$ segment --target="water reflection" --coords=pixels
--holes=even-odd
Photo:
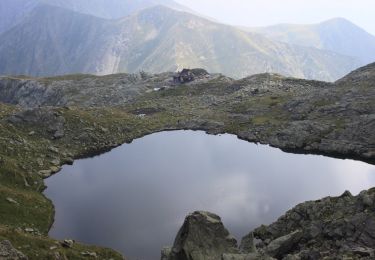
[[[210,136],[202,132],[181,131],[154,134],[124,145],[98,157],[76,161],[73,166],[65,166],[60,173],[46,180],[48,188],[45,193],[53,202],[56,208],[56,220],[49,234],[57,239],[72,238],[84,242],[110,247],[116,249],[132,259],[159,259],[161,246],[171,244],[187,213],[196,210],[207,210],[219,214],[232,233],[239,238],[255,227],[270,223],[293,206],[306,200],[316,199],[329,195],[339,195],[345,190],[349,190],[353,193],[375,186],[375,167],[361,162],[335,159],[319,156],[287,154],[273,148],[248,143],[230,135]]]

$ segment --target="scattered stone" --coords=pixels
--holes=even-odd
[[[13,247],[10,241],[6,240],[4,240],[0,242],[0,259],[3,260],[27,260],[28,258],[28,257],[24,255],[24,254]]]
[[[74,159],[70,157],[66,157],[65,159],[64,157],[64,163],[70,165],[72,165],[74,163]]]
[[[9,197],[6,198],[6,199],[9,203],[17,205],[19,205],[19,203],[15,200]]]
[[[30,136],[31,136],[35,135],[35,131],[32,131],[27,134]]]
[[[60,160],[58,159],[53,159],[51,162],[52,164],[56,166],[60,165]]]
[[[65,239],[65,240],[61,242],[61,245],[64,247],[68,248],[72,248],[75,242],[74,240],[69,239]]]
[[[55,153],[59,153],[59,149],[53,146],[51,146],[47,149],[50,151]]]
[[[36,160],[39,167],[41,167],[45,164],[44,163],[42,158],[37,158],[37,160]]]
[[[30,187],[30,185],[25,177],[23,177],[24,183],[25,188],[26,187]]]
[[[50,250],[54,250],[58,248],[57,246],[52,246],[51,245]]]
[[[50,169],[53,173],[58,172],[61,168],[58,166],[51,166]]]
[[[100,127],[101,132],[106,133],[109,131],[108,129],[104,127]]]
[[[68,259],[65,255],[60,253],[61,252],[54,252],[53,257],[54,260],[68,260]]]
[[[52,171],[50,170],[40,170],[38,173],[41,177],[46,178],[50,177],[52,173]]]
[[[29,233],[33,233],[36,231],[32,228],[25,228],[25,232]]]
[[[84,251],[86,252],[81,252],[81,255],[87,257],[92,257],[97,258],[97,253],[93,252]]]

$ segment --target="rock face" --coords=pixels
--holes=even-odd
[[[258,246],[270,255],[278,258],[282,258],[289,255],[295,257],[290,259],[298,259],[306,257],[309,259],[319,259],[326,256],[342,258],[343,257],[352,257],[356,258],[365,257],[372,260],[374,256],[375,240],[375,188],[370,190],[361,192],[358,196],[352,196],[348,191],[339,197],[329,197],[316,201],[305,202],[297,206],[278,219],[277,221],[269,226],[263,226],[254,230],[254,237],[261,240]]]
[[[228,232],[221,222],[219,217],[211,213],[205,212],[195,212],[187,217],[176,238],[175,244],[172,249],[163,249],[162,260],[187,259],[192,260],[211,259],[234,260],[269,259],[321,259],[325,257],[331,257],[328,259],[374,259],[375,255],[375,188],[361,192],[358,196],[352,196],[348,191],[339,197],[329,197],[316,201],[311,201],[300,204],[288,212],[271,225],[257,228],[242,239],[241,247],[237,250],[236,241],[228,236]]]
[[[62,116],[52,109],[47,107],[42,108],[38,108],[25,110],[21,112],[15,114],[8,118],[9,122],[16,125],[36,125],[36,124],[44,126],[46,131],[50,134],[52,138],[56,139],[60,138],[64,136],[64,128],[65,120]]]
[[[164,71],[175,71],[182,67],[202,67],[212,72],[221,72],[229,76],[238,78],[253,74],[271,71],[290,76],[333,81],[339,78],[362,64],[355,58],[328,51],[288,44],[271,40],[259,34],[246,32],[237,28],[210,21],[194,15],[177,11],[161,5],[145,9],[119,20],[107,20],[50,5],[51,0],[45,1],[49,5],[39,5],[20,23],[2,35],[0,46],[0,75],[15,74],[46,76],[79,73],[91,73],[103,75],[119,72],[136,72],[142,70],[157,73]],[[90,1],[84,0],[91,6],[98,6]],[[44,25],[49,23],[50,27],[45,29]],[[138,0],[129,2],[147,2]],[[54,0],[62,3],[68,1]],[[178,35],[189,35],[182,38]],[[116,0],[117,3],[124,2]]]
[[[5,240],[0,242],[0,259],[3,260],[27,260],[28,258],[22,253],[14,248],[10,242],[11,241]]]
[[[208,212],[197,211],[187,216],[183,225],[178,233],[173,246],[171,250],[164,249],[162,253],[162,259],[173,260],[202,260],[200,259],[213,260],[220,259],[223,253],[234,253],[238,252],[236,240],[232,237],[224,226],[219,216]]]

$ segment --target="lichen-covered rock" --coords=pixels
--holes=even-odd
[[[10,241],[6,240],[0,242],[0,259],[3,260],[27,260],[28,258],[28,257],[24,255],[24,254],[13,247]]]
[[[237,243],[235,239],[230,235],[228,231],[224,226],[219,216],[208,212],[196,211],[196,212],[189,214],[186,218],[183,225],[178,233],[171,251],[168,257],[163,259],[174,260],[214,260],[221,259],[223,253],[238,253]]]

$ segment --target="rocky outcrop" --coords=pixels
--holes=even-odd
[[[331,257],[328,259],[374,259],[375,255],[375,188],[361,192],[358,196],[352,196],[348,191],[339,197],[327,197],[317,201],[311,201],[303,203],[290,210],[271,225],[259,227],[243,238],[239,250],[233,237],[228,240],[228,232],[221,222],[219,217],[211,213],[203,212],[196,212],[188,216],[176,238],[175,244],[171,250],[165,251],[163,260],[180,259],[198,260],[203,259],[239,260],[262,259],[283,259],[287,260],[300,259],[321,259],[325,257]]]
[[[47,107],[39,108],[25,110],[17,113],[9,117],[8,120],[10,123],[21,126],[34,125],[43,126],[44,130],[49,134],[50,134],[52,138],[56,139],[60,138],[64,136],[64,128],[65,120],[63,116],[51,108]]]
[[[0,259],[3,260],[26,260],[29,258],[22,253],[13,247],[10,241],[6,240],[0,242]]]
[[[220,259],[223,253],[234,253],[238,252],[236,239],[230,235],[228,231],[224,226],[219,216],[208,212],[196,211],[186,217],[185,221],[178,233],[173,246],[169,251],[166,247],[162,252],[162,259],[169,260],[198,260],[202,259],[211,260],[215,260]]]
[[[370,190],[361,192],[358,196],[352,196],[348,191],[339,197],[329,197],[316,201],[305,202],[297,206],[278,219],[277,221],[269,226],[263,226],[254,230],[254,234],[255,238],[260,240],[257,247],[264,250],[269,254],[281,258],[285,257],[289,255],[295,257],[310,257],[310,259],[315,259],[322,258],[326,256],[342,258],[346,256],[355,258],[364,257],[370,259],[374,258],[375,238],[375,188]]]

